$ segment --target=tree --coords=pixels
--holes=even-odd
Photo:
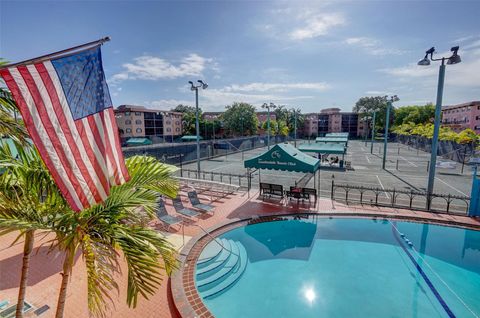
[[[376,112],[376,129],[383,129],[385,126],[385,122],[387,102],[387,96],[371,96],[367,97],[361,97],[356,103],[352,111],[359,113],[360,117],[361,118],[372,115],[375,110]],[[390,121],[393,121],[394,112],[395,111],[391,110],[390,115]]]
[[[258,120],[255,112],[255,108],[252,104],[235,102],[231,105],[226,107],[226,111],[223,115],[224,128],[228,131],[227,132],[233,135],[237,135],[241,134],[248,135],[252,135],[256,134],[258,125]]]
[[[22,121],[18,119],[16,120],[12,114],[18,112],[18,110],[14,100],[13,99],[10,92],[4,87],[0,87],[0,136],[7,136],[20,143],[26,146],[27,142],[28,134],[24,126]],[[0,58],[0,66],[7,63]]]
[[[305,120],[304,115],[301,114],[301,112],[300,108],[295,109],[293,108],[288,111],[287,125],[289,129],[289,133],[292,134],[294,133],[295,125],[295,111],[296,113],[296,120],[297,134],[302,131],[303,131]]]
[[[432,104],[427,104],[423,106],[403,106],[395,109],[395,115],[394,124],[395,126],[404,124],[409,123],[420,124],[424,124],[432,121],[435,115],[435,106]]]
[[[190,106],[179,104],[179,105],[175,107],[172,111],[178,112],[182,113],[182,122],[183,134],[186,135],[196,135],[196,125],[195,127],[196,119],[196,108],[192,106]],[[202,117],[202,111],[200,107],[199,108],[199,122]]]
[[[58,232],[57,244],[52,245],[65,251],[61,286],[55,318],[63,317],[65,303],[68,285],[74,262],[74,257],[79,249],[82,253],[86,264],[88,289],[88,309],[95,315],[103,316],[107,307],[105,300],[110,298],[111,291],[119,288],[113,279],[113,273],[119,273],[117,249],[120,249],[127,264],[128,271],[127,304],[135,308],[139,294],[146,298],[154,294],[162,280],[160,269],[164,268],[169,275],[177,265],[173,246],[157,232],[144,226],[155,214],[159,194],[175,197],[179,186],[169,175],[177,168],[161,163],[153,157],[135,156],[127,159],[126,163],[131,179],[126,183],[112,188],[110,194],[104,202],[77,213],[69,210],[57,224],[57,228],[64,230]],[[159,263],[160,257],[163,261],[163,268]]]
[[[476,132],[469,128],[462,130],[457,136],[456,141],[461,144],[474,143],[479,141],[480,137],[479,135],[475,133]]]
[[[6,145],[0,148],[0,168],[3,172],[0,178],[0,236],[16,231],[20,231],[17,240],[24,237],[24,248],[16,311],[16,317],[22,317],[30,266],[30,259],[34,244],[35,231],[41,230],[46,233],[54,231],[52,224],[53,219],[68,208],[56,185],[35,149],[28,147],[23,148],[20,144],[16,144],[18,155],[14,157],[10,148]]]

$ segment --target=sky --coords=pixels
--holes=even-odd
[[[190,91],[188,81],[204,80],[210,87],[199,91],[199,106],[205,111],[220,111],[234,102],[247,102],[259,106],[266,102],[301,108],[303,113],[317,112],[324,108],[337,107],[349,112],[360,97],[397,94],[400,99],[396,106],[435,102],[438,76],[438,62],[424,68],[416,65],[429,47],[436,46],[436,57],[449,56],[451,47],[459,44],[462,63],[447,66],[443,104],[451,105],[480,99],[480,25],[478,21],[480,1],[170,1],[0,1],[0,58],[15,62],[53,52],[108,36],[112,39],[102,46],[103,62],[114,105],[130,104],[168,110],[179,104],[194,105],[194,93]]]

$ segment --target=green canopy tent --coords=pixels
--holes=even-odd
[[[339,136],[343,137],[347,137],[347,138],[349,137],[349,133],[347,132],[338,132],[334,133],[328,133],[324,136],[327,137],[339,137]]]
[[[331,143],[344,144],[346,147],[348,144],[348,137],[338,136],[334,136],[332,137],[317,137],[315,141],[317,142],[315,143]]]
[[[311,173],[315,175],[317,170],[319,170],[320,160],[301,152],[293,146],[287,143],[282,144],[278,144],[262,154],[244,161],[244,167],[248,169],[260,169],[276,170],[296,172]],[[314,177],[314,188],[315,186],[315,176]]]
[[[344,158],[344,156],[346,152],[346,148],[345,145],[336,143],[314,143],[310,144],[303,144],[298,147],[299,150],[303,152],[308,152],[320,154],[335,154],[342,155],[342,161]]]
[[[197,140],[197,137],[194,135],[186,135],[182,137],[179,139],[183,142],[192,142]],[[199,140],[203,140],[203,139],[200,135]]]
[[[129,146],[136,146],[147,145],[151,145],[152,143],[152,141],[148,138],[131,138],[127,140],[126,143]]]

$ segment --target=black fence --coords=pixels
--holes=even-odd
[[[463,215],[467,215],[471,197],[446,194],[433,194],[428,196],[426,192],[418,191],[410,191],[359,186],[355,186],[346,184],[336,184],[332,179],[331,188],[331,199],[339,202],[363,204],[404,209]]]
[[[463,144],[459,144],[453,141],[439,140],[438,145],[437,155],[447,159],[455,161],[461,163],[467,162],[475,153],[476,143]],[[397,142],[404,144],[412,148],[421,150],[427,152],[431,152],[432,144],[432,139],[427,138],[420,136],[411,136],[397,135],[396,138]]]
[[[147,155],[152,156],[167,164],[180,165],[195,161],[197,157],[196,150],[196,142],[186,142],[184,143],[171,143],[157,144],[145,146],[127,147],[122,149],[125,157],[129,157],[135,155]],[[252,136],[250,137],[242,137],[230,139],[222,139],[203,141],[200,142],[200,160],[218,157],[267,146],[267,136]],[[270,141],[270,145],[286,141],[288,137],[282,136],[271,136]]]

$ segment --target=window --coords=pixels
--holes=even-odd
[[[176,130],[178,133],[180,130],[180,128],[177,127]]]
[[[126,133],[130,133],[133,131],[129,128],[127,128],[126,131]]]
[[[124,134],[124,130],[123,129],[119,129],[119,132],[120,134]]]
[[[125,112],[125,116],[130,116],[130,111],[126,111],[128,112]]]
[[[141,112],[135,112],[136,117],[137,116],[141,116]]]
[[[171,132],[171,128],[167,128],[166,130],[167,132]]]
[[[141,133],[142,131],[142,129],[141,128],[137,128],[136,131],[137,133]]]
[[[126,120],[125,123],[127,125],[131,125],[131,120]]]
[[[142,124],[142,121],[141,120],[137,120],[134,122],[138,125]]]
[[[178,121],[176,121],[176,125],[180,125],[180,122]]]
[[[171,125],[171,121],[167,121],[166,123],[167,125]]]

